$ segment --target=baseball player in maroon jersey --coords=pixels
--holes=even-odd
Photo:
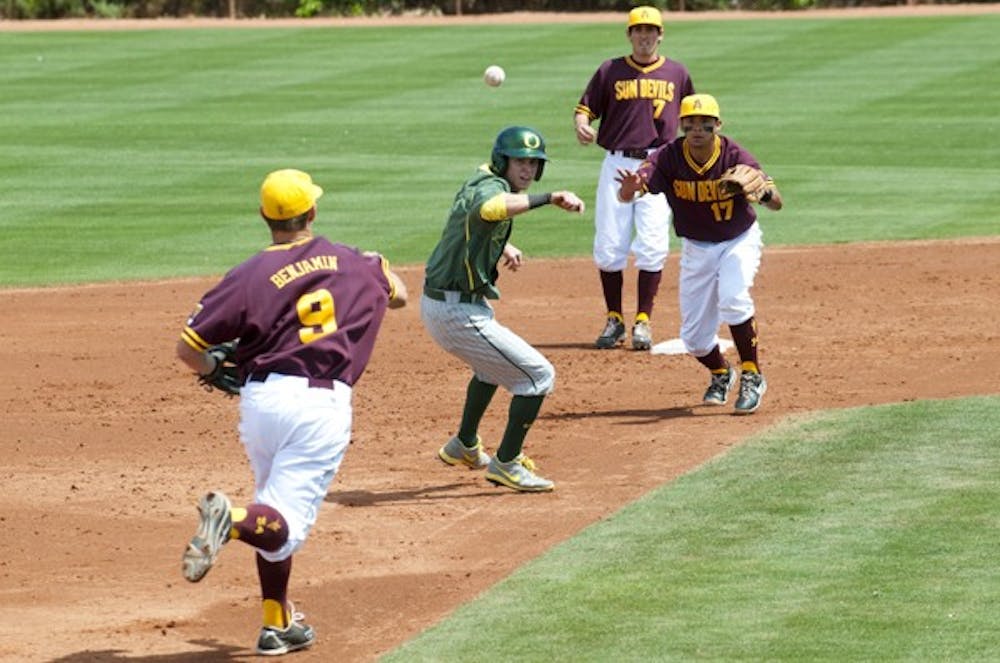
[[[674,213],[674,229],[682,241],[679,282],[681,337],[687,351],[711,371],[711,381],[702,401],[709,405],[724,405],[738,377],[720,351],[718,333],[721,322],[728,326],[741,361],[740,390],[735,405],[735,414],[750,414],[757,410],[768,385],[760,371],[755,305],[750,291],[761,260],[762,236],[755,210],[746,195],[726,193],[718,183],[724,172],[739,163],[761,170],[755,157],[731,138],[719,134],[722,124],[719,106],[714,96],[699,93],[682,99],[679,116],[683,136],[655,152],[635,170],[623,170],[619,175],[621,200],[632,200],[636,194],[665,192]],[[772,210],[781,210],[782,199],[772,179],[763,174],[766,186],[758,202]]]
[[[632,47],[632,54],[604,61],[590,80],[575,109],[576,139],[585,146],[595,141],[608,152],[603,161],[596,193],[593,255],[599,274],[607,312],[605,325],[595,344],[600,349],[613,348],[624,342],[626,334],[622,302],[623,274],[631,251],[637,271],[637,308],[632,331],[632,347],[638,350],[648,350],[652,343],[650,318],[669,249],[669,231],[671,212],[664,195],[649,195],[624,203],[618,201],[616,176],[619,169],[635,169],[652,149],[667,143],[677,137],[677,117],[680,98],[695,92],[687,67],[658,53],[663,36],[663,25],[660,10],[642,5],[631,10],[628,16],[627,35]],[[598,118],[599,131],[590,124]]]
[[[217,360],[208,347],[238,338],[236,361],[245,383],[240,390],[240,435],[255,478],[254,502],[235,509],[224,492],[212,491],[200,499],[200,525],[183,556],[182,573],[193,583],[203,579],[225,543],[234,538],[254,547],[262,597],[263,625],[256,648],[259,654],[276,655],[310,646],[315,638],[312,628],[302,622],[287,596],[293,554],[303,545],[350,441],[352,418],[352,387],[366,369],[385,310],[405,305],[408,291],[383,257],[312,235],[317,200],[323,193],[308,174],[294,169],[271,172],[261,186],[260,211],[271,232],[272,244],[228,272],[220,282],[203,296],[184,326],[176,353],[184,364],[202,376],[212,374]]]

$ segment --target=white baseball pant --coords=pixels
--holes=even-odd
[[[258,551],[269,562],[285,560],[302,546],[317,518],[318,512],[350,442],[352,422],[352,388],[345,383],[335,382],[334,389],[309,387],[306,378],[271,373],[264,382],[249,382],[241,389],[239,430],[255,479],[255,501],[276,508],[288,523],[288,541],[274,552]]]
[[[720,324],[739,325],[754,315],[755,307],[750,291],[760,264],[763,242],[759,224],[755,223],[746,232],[733,239],[716,243],[682,238],[679,283],[679,307],[681,318],[680,336],[687,351],[698,358],[708,354],[719,341],[718,333]]]
[[[598,268],[604,271],[621,271],[626,268],[629,253],[633,253],[635,266],[638,270],[655,272],[662,270],[669,253],[669,235],[672,213],[664,194],[645,194],[628,203],[619,202],[617,196],[619,184],[615,179],[619,168],[635,171],[643,161],[626,157],[617,152],[608,152],[602,163],[596,194],[595,207],[595,233],[593,249],[594,260]]]

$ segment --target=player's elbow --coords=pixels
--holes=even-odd
[[[198,372],[203,368],[204,360],[204,353],[197,350],[187,343],[183,338],[177,341],[175,348],[176,357],[180,362],[192,370]]]
[[[403,308],[408,302],[408,291],[402,280],[396,275],[394,275],[394,291],[393,295],[388,302],[388,308],[393,309]]]

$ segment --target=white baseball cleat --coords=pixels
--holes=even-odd
[[[199,582],[211,568],[223,545],[229,540],[232,524],[230,499],[222,492],[210,492],[199,500],[198,508],[200,516],[199,528],[189,543],[182,557],[182,573],[189,582]]]

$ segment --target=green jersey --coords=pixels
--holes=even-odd
[[[500,294],[495,285],[498,274],[497,265],[512,231],[512,218],[495,221],[483,220],[480,209],[488,200],[511,190],[507,180],[496,175],[484,164],[457,192],[446,224],[439,241],[427,262],[425,270],[425,284],[431,288],[477,294],[490,299],[498,299]]]

